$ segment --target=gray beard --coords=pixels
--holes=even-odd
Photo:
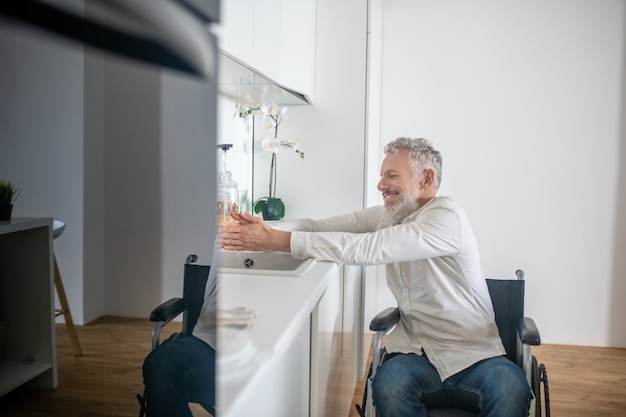
[[[387,214],[392,225],[396,225],[401,223],[405,218],[416,211],[420,207],[416,200],[406,193],[402,193],[400,196],[400,202],[395,206],[387,210]]]

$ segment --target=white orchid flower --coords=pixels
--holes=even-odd
[[[267,116],[264,116],[263,120],[265,123],[265,128],[268,130],[273,130],[277,126],[277,122],[272,118],[271,117],[266,115]]]
[[[245,102],[241,102],[236,104],[236,109],[234,117],[245,118],[250,115],[254,116],[261,113],[261,104],[255,101],[247,101]]]
[[[281,146],[281,142],[279,139],[272,137],[268,137],[264,139],[263,139],[261,144],[263,149],[264,150],[269,152],[276,153],[275,154],[279,152]]]
[[[282,141],[278,139],[278,127],[286,118],[287,107],[281,107],[273,103],[261,103],[247,96],[246,101],[238,104],[236,114],[241,118],[245,118],[250,115],[254,116],[261,115],[266,128],[274,133],[272,136],[263,139],[261,143],[262,149],[272,154],[270,169],[269,198],[276,197],[276,168],[277,154],[281,148],[288,148],[294,151],[300,158],[304,159],[304,153],[299,149],[300,144],[292,141],[286,137]],[[258,212],[255,204],[255,212]],[[253,142],[254,140],[254,131],[253,133]]]
[[[286,112],[287,108],[288,107],[281,107],[273,103],[269,103],[271,104],[265,104],[261,106],[262,113],[265,115],[273,116],[278,117],[283,117]]]

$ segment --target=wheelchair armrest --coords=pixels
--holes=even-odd
[[[157,306],[151,313],[149,319],[153,322],[168,322],[186,310],[186,302],[181,298],[173,298]]]
[[[400,312],[398,308],[391,307],[384,310],[378,314],[371,320],[370,325],[370,330],[378,332],[379,331],[387,331],[397,324],[400,318]]]
[[[518,331],[522,342],[530,345],[537,346],[541,344],[540,335],[537,327],[533,319],[528,317],[525,317],[520,320]]]

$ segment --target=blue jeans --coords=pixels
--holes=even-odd
[[[479,413],[479,417],[524,417],[528,416],[532,394],[524,373],[518,366],[503,356],[483,360],[441,382],[437,371],[425,355],[407,354],[394,354],[387,358],[378,370],[372,383],[373,400],[380,417],[427,417],[426,408],[459,408]]]
[[[146,357],[143,367],[144,384],[146,389],[147,417],[193,417],[187,403],[192,402],[201,404],[207,411],[214,415],[215,399],[215,350],[203,341],[193,336],[188,336],[170,341],[165,341]]]

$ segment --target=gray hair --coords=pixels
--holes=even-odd
[[[393,154],[398,152],[403,149],[408,149],[410,164],[414,178],[416,178],[426,169],[432,169],[435,173],[435,180],[436,190],[438,190],[441,181],[442,167],[442,160],[441,153],[433,147],[431,143],[426,139],[422,138],[412,138],[400,137],[385,145],[384,150],[385,154]]]

